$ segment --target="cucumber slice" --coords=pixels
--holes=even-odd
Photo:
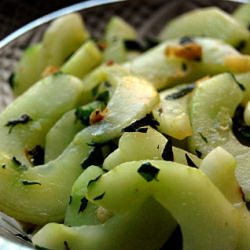
[[[246,106],[244,112],[244,120],[247,125],[250,126],[250,101],[249,101]]]
[[[233,77],[229,73],[225,73],[213,77],[200,83],[194,92],[191,103],[190,114],[191,122],[193,133],[189,140],[189,147],[192,152],[199,151],[204,156],[218,146],[224,145],[230,137],[232,121],[232,117],[237,107],[240,103],[243,97],[243,92],[237,84]]]
[[[244,89],[242,102],[241,103],[244,107],[250,99],[250,72],[246,72],[246,73],[239,74],[235,74],[235,77],[238,82],[238,83],[242,85]]]
[[[250,31],[250,15],[249,17],[250,9],[250,3],[246,3],[241,5],[234,11],[233,16],[236,20],[242,24]],[[242,46],[241,51],[243,53],[250,54],[250,37],[245,45],[243,42]]]
[[[160,103],[153,111],[153,115],[155,119],[159,122],[159,126],[157,126],[158,130],[164,134],[165,134],[180,140],[184,139],[192,134],[192,130],[188,112],[188,106],[191,92],[195,89],[195,84],[186,84],[188,85],[183,85],[170,89],[165,90],[160,93],[160,99],[161,99]]]
[[[101,52],[93,41],[88,41],[82,45],[62,66],[60,69],[62,72],[73,75],[79,78],[82,78],[89,72],[101,63],[102,57]]]
[[[115,16],[110,19],[105,29],[104,40],[106,42],[107,48],[105,48],[103,56],[105,62],[106,61],[113,61],[117,63],[121,63],[126,61],[128,58],[128,52],[125,47],[124,42],[126,40],[136,40],[137,36],[137,33],[135,29],[128,23],[123,19],[117,16]]]
[[[35,44],[25,50],[23,55],[22,55],[21,59],[18,63],[14,73],[14,78],[12,88],[15,96],[17,96],[24,92],[27,89],[41,78],[42,70],[43,72],[43,67],[41,62],[42,58],[42,54],[41,52],[42,48],[41,44]]]
[[[80,15],[73,13],[75,14],[70,14],[57,19],[49,26],[44,35],[42,42],[42,51],[44,63],[45,67],[50,66],[60,67],[65,61],[69,56],[71,56],[74,51],[76,51],[89,36],[88,32],[85,27],[82,19]]]
[[[249,39],[249,33],[247,29],[242,25],[235,20],[232,16],[216,7],[207,7],[209,8],[198,9],[191,11],[180,16],[170,22],[162,31],[159,36],[161,40],[184,37],[185,36],[203,36],[220,39],[232,45],[237,47],[240,43],[245,42]]]
[[[164,149],[168,141],[162,134],[150,127],[146,127],[147,129],[146,133],[135,132],[125,133],[122,136],[119,141],[119,148],[110,154],[105,160],[103,164],[103,169],[110,170],[122,163],[135,160],[152,159],[157,159],[161,160]],[[179,148],[173,147],[173,155],[174,161],[180,163],[188,165],[187,158],[186,160],[186,155],[194,162],[197,167],[200,165],[201,160],[194,155],[186,151]]]
[[[57,158],[70,143],[73,139],[76,134],[87,126],[89,125],[89,116],[94,110],[98,108],[102,110],[103,108],[103,104],[99,102],[93,102],[73,110],[66,112],[53,126],[48,132],[46,136],[45,145],[45,162],[48,162]],[[67,131],[67,133],[64,132]]]
[[[229,69],[225,64],[225,58],[229,56],[240,56],[240,53],[230,46],[221,41],[208,38],[195,38],[191,41],[201,48],[201,61],[189,60],[179,57],[167,55],[165,51],[169,48],[179,48],[180,44],[180,40],[173,40],[164,42],[156,47],[144,53],[134,60],[125,64],[125,67],[129,69],[133,73],[142,76],[152,83],[157,89],[163,89],[177,83],[192,82],[205,75],[210,75],[217,74],[222,72],[229,71]]]
[[[63,109],[59,108],[63,105],[65,99],[69,102],[75,104],[76,100],[72,97],[74,93],[77,97],[77,102],[81,92],[82,85],[78,79],[68,75],[68,78],[74,78],[76,82],[73,86],[72,81],[59,82],[56,84],[50,80],[51,87],[50,88],[42,81],[37,90],[36,85],[13,103],[1,114],[0,119],[1,128],[0,161],[3,167],[0,169],[1,173],[0,190],[2,194],[0,197],[0,210],[22,221],[40,225],[53,221],[61,221],[63,220],[73,183],[83,170],[81,166],[82,161],[87,158],[93,147],[93,143],[100,143],[108,141],[121,135],[121,130],[132,122],[145,116],[153,107],[158,101],[158,95],[154,88],[149,83],[142,79],[131,76],[127,76],[116,78],[116,88],[107,106],[107,112],[103,120],[88,127],[77,134],[74,139],[58,158],[45,164],[32,168],[28,162],[25,152],[26,146],[31,144],[35,146],[43,139],[43,132],[50,127],[59,117],[56,115]],[[9,120],[18,117],[23,113],[28,114],[33,118],[26,124],[19,124],[13,128],[9,135],[9,128],[5,126]],[[56,98],[52,93],[61,93],[60,99]],[[62,88],[60,84],[66,85],[66,89]],[[49,103],[48,95],[52,99]]]

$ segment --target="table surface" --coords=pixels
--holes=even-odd
[[[46,0],[1,0],[0,3],[0,40],[19,28],[33,20],[44,15],[56,10],[70,5],[76,3],[84,1],[82,0],[52,0],[54,1]]]

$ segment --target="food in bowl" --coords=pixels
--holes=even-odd
[[[215,7],[195,10],[177,17],[166,25],[157,39],[138,40],[136,29],[120,17],[112,17],[107,25],[102,39],[94,40],[79,14],[71,14],[57,19],[48,27],[40,43],[34,44],[25,51],[11,79],[11,85],[16,98],[0,115],[0,157],[1,161],[0,176],[0,210],[22,222],[35,225],[35,232],[28,236],[36,249],[153,249],[168,248],[169,239],[176,229],[181,228],[182,239],[175,244],[182,244],[184,249],[248,249],[250,245],[248,237],[250,215],[246,205],[250,198],[250,174],[248,169],[249,139],[250,57],[249,53],[250,33],[247,27],[250,21],[246,14],[250,5],[246,3],[230,15]]]

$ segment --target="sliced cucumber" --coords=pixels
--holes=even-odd
[[[66,112],[53,126],[48,132],[46,136],[45,147],[45,162],[48,162],[57,158],[70,143],[78,132],[84,128],[89,125],[89,116],[91,112],[98,108],[101,110],[103,109],[103,104],[99,102],[93,102],[86,105],[70,111]],[[85,122],[83,121],[85,118]]]
[[[77,50],[88,37],[89,35],[85,27],[82,19],[80,15],[73,13],[75,14],[70,14],[57,19],[49,26],[44,35],[42,42],[42,52],[44,60],[44,64],[47,66],[51,66],[60,67],[73,52]]]
[[[117,63],[121,63],[126,61],[128,58],[128,52],[126,49],[124,42],[126,40],[136,40],[137,37],[137,33],[135,29],[128,23],[123,19],[117,16],[115,16],[111,18],[106,27],[104,36],[104,40],[106,43],[107,47],[105,48],[103,58],[104,56],[104,61],[109,61],[111,60]]]
[[[250,9],[250,3],[246,3],[241,5],[234,11],[233,16],[236,20],[242,24],[250,31],[250,15],[249,17]],[[245,45],[243,42],[241,50],[243,53],[250,54],[250,37]]]
[[[231,16],[227,13],[220,9],[216,7],[209,7],[191,11],[180,16],[170,22],[166,26],[162,31],[160,35],[160,39],[163,40],[182,37],[187,36],[203,36],[220,39],[232,45],[237,47],[240,43],[245,42],[249,39],[249,34],[248,30]]]
[[[64,99],[74,104],[77,102],[71,97],[74,93],[77,97],[81,96],[82,83],[76,78],[69,76],[69,78],[74,78],[76,82],[76,86],[72,85],[72,81],[58,82],[58,86],[63,83],[68,87],[60,88],[51,81],[50,82],[53,89],[47,87],[43,81],[37,86],[42,86],[44,93],[31,89],[9,106],[0,116],[0,123],[2,127],[0,130],[2,140],[0,146],[0,162],[4,167],[0,168],[1,173],[0,190],[2,194],[0,197],[0,210],[19,220],[36,224],[44,224],[50,221],[62,221],[64,217],[72,186],[77,177],[81,174],[82,170],[81,163],[89,154],[93,147],[93,143],[100,143],[108,141],[121,135],[121,129],[127,126],[132,122],[145,116],[153,107],[158,101],[158,97],[157,93],[151,84],[142,79],[132,76],[116,78],[116,88],[107,106],[107,112],[103,120],[88,127],[77,134],[74,139],[58,158],[43,165],[40,165],[33,168],[29,164],[24,151],[29,144],[36,146],[43,138],[43,132],[54,123],[54,119],[58,120],[57,113],[63,110],[59,107],[64,104]],[[24,113],[29,115],[33,119],[26,124],[20,124],[12,128],[11,134],[5,124],[11,119],[18,117]],[[60,99],[54,97],[54,93],[61,93]],[[48,103],[48,95],[53,99]],[[55,106],[50,106],[52,102]]]
[[[166,145],[168,141],[162,134],[155,130],[150,127],[146,127],[147,129],[146,133],[134,132],[129,132],[123,134],[119,141],[119,148],[117,149],[106,158],[103,164],[103,169],[110,170],[120,164],[128,161],[148,159],[159,159],[159,160],[163,159],[163,152]],[[173,160],[176,162],[188,165],[187,156],[194,162],[197,167],[200,165],[200,159],[194,155],[186,151],[179,148],[173,147]],[[167,153],[170,154],[171,151]]]
[[[158,130],[164,134],[165,134],[180,140],[184,139],[192,134],[192,130],[188,112],[188,106],[191,93],[195,87],[195,84],[186,84],[188,85],[183,85],[170,89],[161,92],[160,95],[161,102],[153,111],[153,115],[155,119],[159,122]]]
[[[199,84],[194,92],[191,103],[190,114],[191,121],[193,132],[192,136],[189,139],[189,146],[192,152],[199,151],[204,156],[218,146],[224,145],[230,137],[229,134],[231,134],[232,118],[237,106],[239,105],[243,97],[243,92],[237,84],[233,77],[229,73],[224,73],[209,79]]]
[[[62,66],[60,69],[62,72],[73,75],[79,78],[82,78],[89,72],[94,68],[100,64],[102,59],[102,55],[100,51],[96,45],[93,41],[88,41],[82,45]]]
[[[24,92],[27,89],[41,78],[42,70],[43,72],[43,67],[41,62],[42,58],[42,54],[41,52],[42,48],[41,44],[35,44],[30,47],[24,51],[24,53],[21,58],[21,59],[18,63],[14,73],[14,77],[13,84],[12,88],[15,96],[17,96]]]
[[[179,40],[175,40],[167,41],[144,53],[134,60],[125,64],[125,67],[129,69],[131,72],[142,76],[149,80],[158,89],[165,88],[177,83],[194,81],[203,76],[216,74],[227,71],[234,70],[228,68],[225,64],[225,59],[229,56],[240,56],[240,53],[230,46],[221,41],[207,38],[196,38],[191,41],[196,45],[201,48],[201,61],[190,60],[180,57],[168,55],[166,52],[169,48],[179,48],[180,45]]]

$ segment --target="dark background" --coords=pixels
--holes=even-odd
[[[22,26],[35,19],[56,10],[79,2],[83,2],[83,0],[0,0],[0,40]]]

